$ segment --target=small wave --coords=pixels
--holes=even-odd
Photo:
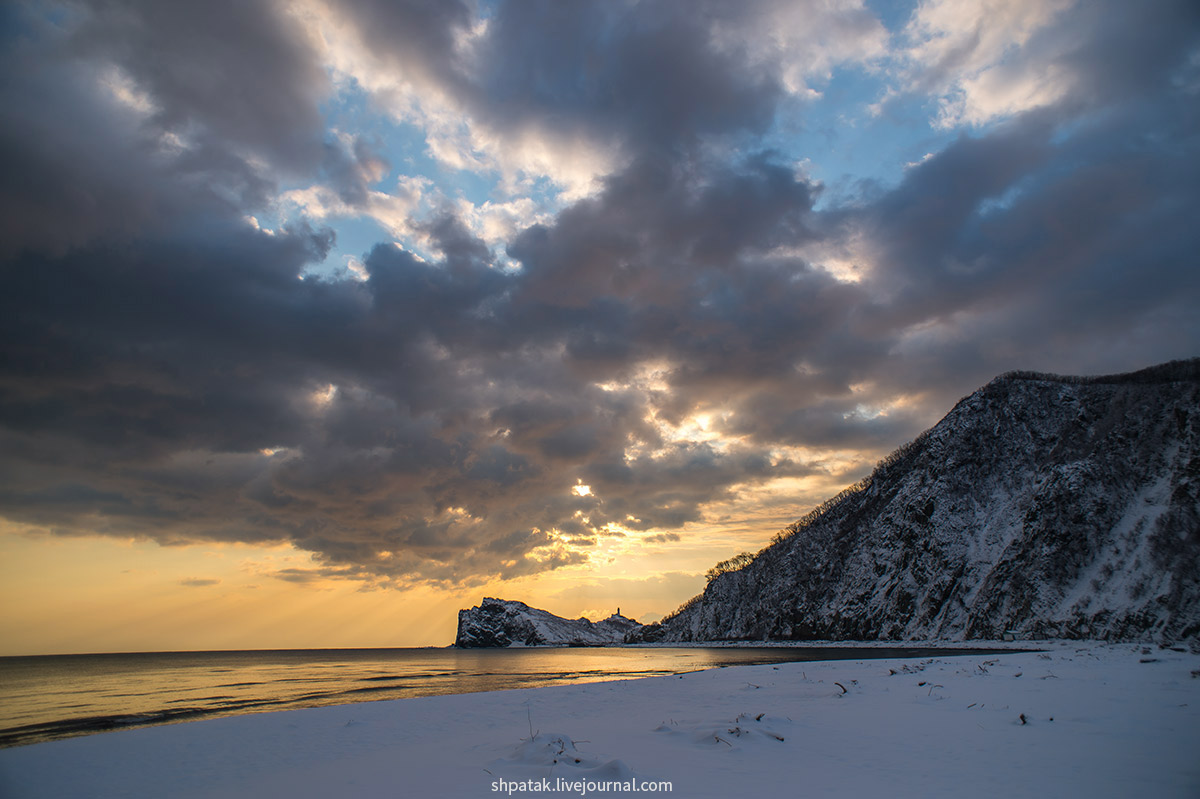
[[[212,712],[201,708],[180,708],[155,712],[82,717],[26,725],[0,730],[0,747],[16,746],[100,732],[199,718]]]
[[[331,698],[344,695],[346,696],[360,694],[399,690],[400,686],[386,685],[381,686],[371,686],[348,689],[343,691],[330,694]]]
[[[99,693],[97,696],[108,699],[126,699],[159,695],[161,691],[150,690],[145,692],[121,693]]]
[[[357,678],[361,682],[405,681],[407,680],[422,679],[440,678],[448,676],[455,676],[445,672],[431,672],[423,673],[413,673],[401,675],[386,675]]]
[[[258,699],[219,701],[223,697],[210,697],[216,704],[209,706],[193,706],[161,709],[143,712],[70,718],[0,729],[0,748],[4,748],[116,730],[196,720],[208,717],[234,715],[249,711],[281,708],[292,704],[293,699]],[[199,698],[190,701],[204,701]]]

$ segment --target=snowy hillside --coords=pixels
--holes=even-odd
[[[586,618],[566,619],[516,601],[484,598],[478,607],[460,610],[455,646],[464,647],[505,647],[513,645],[553,645],[621,643],[627,635],[641,628],[638,623],[617,613],[595,624]]]
[[[716,571],[705,592],[662,621],[631,634],[630,641],[688,641],[730,639],[997,639],[1010,629],[1020,636],[1200,642],[1200,359],[1112,377],[1067,378],[1018,372],[1001,377],[961,401],[940,423],[884,460],[871,476],[793,525],[746,565],[736,562]]]

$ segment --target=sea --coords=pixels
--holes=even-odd
[[[344,649],[125,653],[11,657],[0,658],[0,748],[117,730],[253,713],[422,696],[537,687],[674,674],[728,666],[839,659],[914,658],[986,652],[978,649],[815,647],[617,647],[477,649],[436,648]]]

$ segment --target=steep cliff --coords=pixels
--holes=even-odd
[[[566,619],[542,610],[530,607],[523,602],[484,598],[479,606],[459,611],[458,624],[455,646],[467,648],[550,645],[599,645],[623,642],[624,638],[641,627],[638,623],[617,613],[599,622],[592,622],[586,618]]]
[[[1200,362],[1198,358],[1119,376],[1077,379],[1019,372],[1001,377],[959,402],[940,423],[883,461],[872,475],[787,529],[747,564],[737,561],[715,572],[706,590],[660,623],[631,633],[629,641],[687,641],[744,639],[994,639],[1011,629],[1021,637],[1047,636],[1197,642],[1200,638]]]

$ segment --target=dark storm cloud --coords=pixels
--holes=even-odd
[[[266,4],[222,3],[97,2],[66,2],[47,11],[30,2],[12,8],[6,16],[0,96],[6,114],[0,137],[0,230],[3,255],[28,248],[59,253],[97,237],[119,238],[171,224],[191,214],[232,213],[260,206],[274,193],[277,175],[304,173],[320,164],[326,153],[323,122],[318,107],[329,82],[296,26]]]
[[[302,28],[273,4],[215,0],[198,3],[175,3],[152,0],[95,0],[67,4],[67,13],[81,17],[72,38],[64,45],[84,59],[107,60],[125,73],[155,103],[149,124],[222,148],[246,148],[278,167],[307,171],[322,155],[323,122],[317,105],[329,88],[325,72],[314,58]]]
[[[880,247],[871,284],[877,293],[871,313],[881,328],[914,335],[898,348],[905,357],[880,363],[880,372],[901,387],[944,386],[968,375],[973,383],[1020,364],[1053,371],[1070,362],[1076,371],[1109,371],[1193,354],[1200,330],[1187,311],[1200,297],[1200,278],[1195,267],[1196,233],[1185,221],[1200,211],[1200,113],[1194,100],[1200,89],[1200,18],[1192,5],[1162,2],[1140,7],[1135,14],[1121,4],[1090,4],[1055,32],[1081,42],[1054,61],[1074,89],[1057,104],[1025,113],[983,136],[962,139],[911,171],[902,185],[863,209],[847,212]],[[922,336],[916,329],[935,323],[941,328]]]
[[[509,270],[449,207],[411,223],[442,256],[431,264],[387,242],[364,255],[365,282],[306,276],[334,246],[332,231],[301,222],[269,234],[246,223],[283,171],[324,181],[348,206],[363,203],[383,161],[371,139],[326,136],[316,107],[326,82],[301,34],[265,6],[228,8],[223,29],[171,4],[73,6],[67,33],[28,22],[4,55],[0,246],[0,506],[6,519],[63,534],[135,535],[162,541],[285,541],[318,555],[318,569],[279,574],[297,582],[323,577],[459,582],[527,574],[582,561],[601,536],[641,530],[663,545],[741,487],[823,471],[784,446],[879,451],[914,435],[959,395],[1004,369],[1086,363],[1104,372],[1195,353],[1196,307],[1197,128],[1195,33],[1154,34],[1156,53],[1111,97],[1069,98],[952,145],[857,207],[817,209],[821,189],[775,152],[726,146],[767,126],[780,96],[773,66],[736,49],[716,49],[702,22],[667,4],[502,4],[483,39],[467,53],[454,44],[471,23],[464,7],[440,3],[372,4],[346,5],[373,49],[458,97],[469,111],[505,131],[527,125],[619,139],[629,165],[606,177],[600,191],[508,241]],[[1142,29],[1182,18],[1168,6],[1114,26],[1068,54],[1083,87],[1106,79],[1101,47],[1120,60],[1137,56]],[[859,283],[842,282],[798,252],[841,246],[862,235],[871,257]],[[133,111],[96,90],[96,65],[118,65],[147,96],[151,111]],[[688,439],[697,413],[726,441]]]
[[[509,254],[521,261],[529,275],[528,295],[578,307],[609,296],[626,302],[636,297],[643,304],[678,298],[683,289],[697,302],[720,307],[729,301],[719,292],[740,290],[721,273],[738,270],[742,255],[761,254],[780,244],[800,244],[812,236],[805,225],[814,199],[814,187],[765,152],[731,165],[690,158],[640,161],[608,179],[602,195],[561,212],[553,229],[537,226],[524,231],[509,247]]]
[[[396,68],[401,77],[442,83],[451,88],[461,90],[463,81],[456,40],[469,31],[472,21],[472,11],[467,3],[456,0],[347,0],[338,7],[358,30],[367,49]]]
[[[361,136],[355,136],[344,142],[325,141],[321,172],[322,182],[333,189],[342,202],[354,209],[366,206],[369,188],[391,168],[387,161],[378,151],[382,148],[378,142],[372,142]]]
[[[550,0],[497,4],[482,35],[473,37],[471,12],[464,3],[355,1],[342,4],[368,52],[405,81],[436,88],[478,124],[503,137],[533,136],[568,142],[586,141],[605,147],[618,146],[630,157],[651,153],[659,156],[696,145],[703,134],[761,133],[770,125],[783,92],[777,69],[741,48],[719,48],[713,41],[714,25],[737,26],[743,17],[753,16],[752,6],[688,3],[561,3]]]
[[[168,177],[152,163],[153,149],[139,141],[135,124],[102,96],[89,72],[44,56],[57,42],[19,36],[0,53],[4,77],[0,83],[0,98],[6,111],[0,130],[0,250],[6,257],[26,248],[60,253],[97,236],[116,237],[131,235],[149,224],[160,223],[185,202],[180,192],[164,184]],[[202,189],[189,205],[220,204],[209,190]]]
[[[786,460],[773,460],[763,448],[752,446],[735,446],[725,451],[707,443],[684,442],[667,445],[652,455],[641,455],[625,458],[596,458],[581,469],[582,479],[590,485],[599,497],[588,511],[592,518],[614,522],[631,530],[674,529],[703,518],[705,504],[733,498],[737,486],[764,482],[774,478],[800,476],[820,472],[819,468]]]
[[[1046,58],[1056,67],[1066,70],[1074,78],[1071,96],[1062,101],[1066,109],[1108,106],[1130,102],[1152,101],[1157,93],[1169,87],[1178,89],[1190,81],[1194,92],[1199,66],[1196,61],[1197,33],[1200,28],[1200,7],[1186,0],[1153,0],[1133,6],[1109,0],[1082,6],[1077,14],[1052,31],[1053,36],[1069,40],[1072,45]]]
[[[782,91],[773,74],[749,65],[744,53],[721,53],[712,47],[710,19],[701,6],[688,4],[565,3],[543,2],[501,4],[479,49],[479,80],[472,103],[484,120],[508,130],[541,125],[557,133],[590,136],[598,130],[629,142],[636,150],[671,148],[692,143],[697,135],[745,130],[762,132],[769,124]]]

